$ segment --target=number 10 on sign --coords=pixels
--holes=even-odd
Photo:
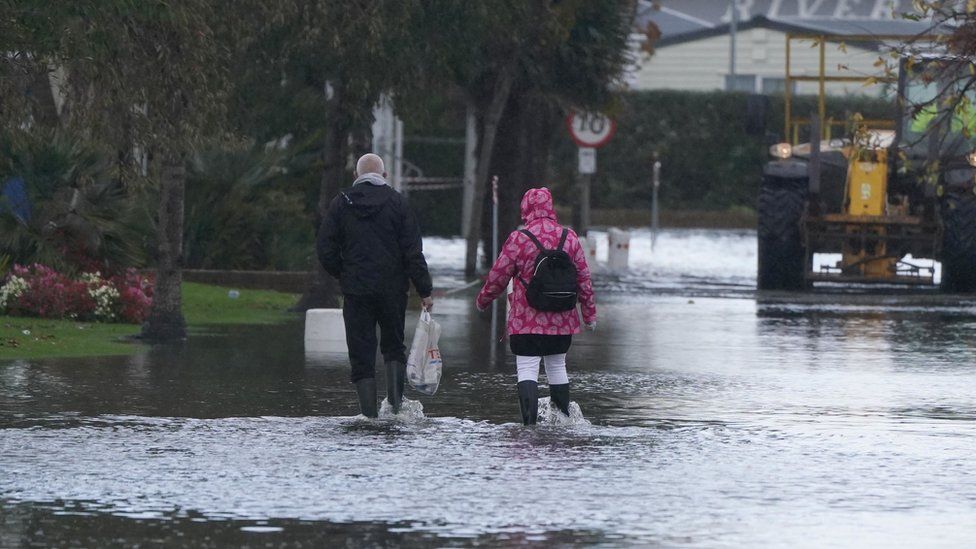
[[[578,146],[595,148],[603,146],[611,139],[617,128],[614,120],[600,113],[594,113],[574,111],[566,119],[567,128],[572,138]]]

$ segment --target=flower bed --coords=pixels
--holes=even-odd
[[[15,265],[0,287],[0,313],[15,316],[29,316],[60,319],[74,319],[88,321],[140,323],[144,321],[149,312],[152,300],[152,282],[133,269],[106,278],[99,272],[83,273],[79,278],[73,278],[40,264],[28,266]]]

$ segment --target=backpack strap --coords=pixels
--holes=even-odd
[[[534,234],[526,229],[523,229],[518,231],[528,236],[532,241],[539,249],[541,251],[548,251],[541,243]]]
[[[568,234],[568,229],[564,228],[558,245],[556,249],[558,250],[562,250],[566,241]]]
[[[528,236],[538,249],[543,252],[548,251],[541,243],[534,234],[525,229],[518,231]],[[516,278],[520,281],[525,288],[528,288],[528,284],[520,275],[516,274]]]

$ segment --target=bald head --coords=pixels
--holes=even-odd
[[[361,177],[367,174],[378,174],[385,178],[386,177],[385,168],[383,161],[378,155],[372,153],[368,153],[359,158],[356,167],[356,177]]]

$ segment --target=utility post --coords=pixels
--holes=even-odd
[[[402,181],[403,151],[403,122],[395,113],[392,100],[389,95],[384,94],[373,108],[374,122],[371,129],[373,138],[373,149],[384,161],[388,169],[390,186],[406,195],[407,187]]]
[[[735,81],[736,79],[736,42],[738,26],[738,8],[736,0],[729,0],[730,16],[731,16],[730,27],[730,45],[729,68],[729,80],[727,87],[727,91],[736,91]]]
[[[477,161],[476,153],[477,147],[477,121],[474,106],[469,103],[466,110],[465,154],[464,159],[462,215],[462,236],[466,239],[468,235],[468,229],[475,199],[474,195]]]
[[[498,203],[498,175],[493,175],[492,180],[492,255],[491,261],[492,263],[497,259],[499,252],[499,236],[498,232],[499,228]],[[499,325],[503,322],[498,313],[498,299],[494,299],[491,304],[490,355],[490,361],[494,365],[497,355]]]

